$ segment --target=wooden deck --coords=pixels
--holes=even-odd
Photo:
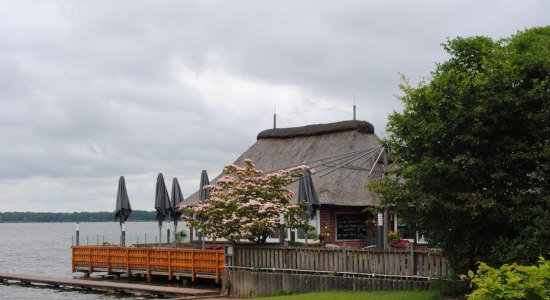
[[[146,294],[166,296],[177,297],[215,297],[219,296],[219,291],[211,290],[206,290],[186,288],[159,286],[125,283],[104,281],[90,280],[69,279],[38,276],[0,273],[0,281],[15,281],[30,284],[37,284],[46,285],[54,287],[67,287],[105,291],[125,292],[135,294]]]
[[[146,277],[150,279],[152,275],[165,275],[170,280],[174,277],[189,277],[193,282],[197,278],[210,278],[219,283],[224,267],[224,250],[202,250],[196,249],[162,248],[143,247],[137,248],[125,248],[106,246],[72,246],[72,271],[75,272],[79,271],[88,273],[99,272],[106,272],[109,274],[125,274],[129,276],[137,274]]]

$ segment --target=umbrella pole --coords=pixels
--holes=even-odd
[[[174,226],[174,234],[175,248],[177,248],[178,241],[177,236],[177,223],[175,223]]]
[[[191,245],[193,242],[194,237],[194,233],[193,226],[188,222],[187,222],[189,230],[189,241]],[[190,218],[194,219],[194,214],[191,214]]]
[[[170,233],[169,222],[167,225],[167,244],[170,245]]]
[[[125,247],[125,223],[121,223],[121,246],[124,247]]]
[[[161,247],[161,242],[162,244],[161,239],[162,225],[159,225],[159,247]]]

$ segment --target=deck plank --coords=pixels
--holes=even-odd
[[[101,290],[106,290],[123,291],[133,293],[139,293],[156,294],[180,296],[214,296],[219,295],[219,291],[213,290],[208,290],[189,288],[172,287],[148,285],[140,284],[90,280],[61,278],[41,276],[16,274],[4,273],[0,273],[0,280],[25,282],[26,283],[43,284],[55,286],[63,286],[94,289]]]

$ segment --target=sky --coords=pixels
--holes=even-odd
[[[384,137],[388,115],[403,108],[397,97],[402,73],[413,85],[428,77],[437,64],[448,58],[441,45],[448,39],[481,35],[499,39],[530,27],[550,25],[550,1],[468,0],[431,1],[383,0],[333,1],[280,0],[274,1],[205,0],[195,1],[85,0],[55,1],[0,0],[0,212],[19,211],[54,212],[92,211],[114,211],[120,175],[124,176],[133,210],[154,210],[154,197],[157,174],[163,172],[168,191],[177,177],[185,198],[198,189],[201,170],[206,170],[212,179],[254,143],[259,132],[273,127],[273,115],[277,112],[277,127],[292,127],[352,119],[352,105],[357,106],[357,118],[372,123],[378,136]]]

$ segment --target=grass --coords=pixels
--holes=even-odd
[[[320,300],[359,300],[363,299],[368,300],[441,300],[445,298],[440,297],[436,291],[378,291],[374,292],[319,292],[303,294],[295,294],[291,295],[257,298],[253,299],[276,300],[307,300],[311,299]]]

